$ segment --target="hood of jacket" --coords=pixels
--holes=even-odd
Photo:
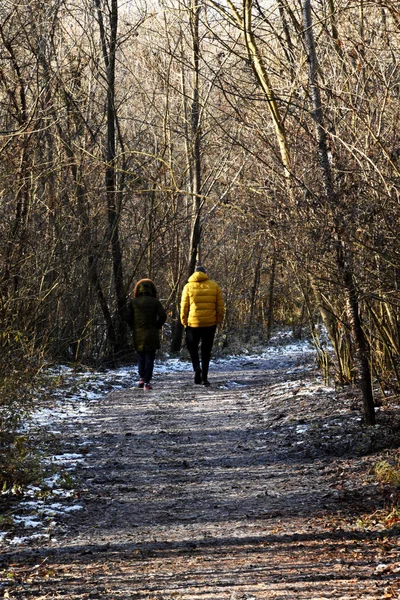
[[[199,272],[195,272],[189,277],[188,282],[191,283],[198,282],[202,282],[208,280],[209,278],[208,274],[200,271]]]
[[[157,290],[155,285],[151,279],[145,278],[140,280],[139,280],[135,286],[134,293],[134,297],[136,298],[141,295],[146,295],[151,296],[157,298]]]

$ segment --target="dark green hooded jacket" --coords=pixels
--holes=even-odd
[[[142,279],[136,284],[134,292],[134,297],[129,303],[127,308],[126,319],[133,332],[133,343],[136,350],[141,352],[156,350],[160,348],[160,330],[165,322],[167,317],[166,313],[161,303],[157,297],[157,291],[153,282],[149,279]]]

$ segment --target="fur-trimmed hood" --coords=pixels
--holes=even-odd
[[[138,281],[135,286],[134,291],[134,299],[141,295],[151,296],[155,298],[158,296],[157,289],[154,283],[151,279],[145,278]]]

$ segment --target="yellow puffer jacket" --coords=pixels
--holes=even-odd
[[[200,272],[195,272],[189,279],[183,290],[181,302],[181,311],[180,315],[181,321],[184,326],[195,327],[207,327],[219,324],[223,319],[225,309],[221,290],[218,284],[210,279],[206,273]]]

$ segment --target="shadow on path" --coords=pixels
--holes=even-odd
[[[1,568],[9,573],[10,585],[2,585],[11,598],[116,598],[171,599],[236,599],[301,598],[381,599],[397,586],[394,572],[377,573],[377,553],[384,538],[392,546],[391,531],[367,532],[354,528],[355,515],[375,505],[374,489],[360,480],[337,485],[345,470],[362,471],[363,464],[333,451],[332,456],[307,448],[308,431],[331,426],[334,419],[353,420],[349,407],[336,405],[332,390],[315,385],[314,394],[309,393],[306,374],[295,357],[253,365],[242,360],[235,371],[213,368],[211,388],[193,385],[191,373],[170,374],[157,379],[152,393],[134,389],[110,393],[90,415],[80,421],[79,430],[64,432],[64,444],[90,443],[85,463],[76,469],[78,499],[85,509],[60,525],[59,536],[51,544],[5,550],[0,554]]]

